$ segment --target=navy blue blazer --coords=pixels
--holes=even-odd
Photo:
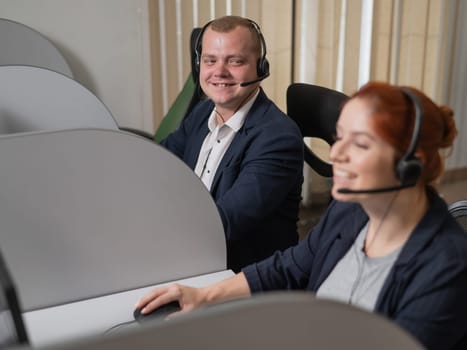
[[[436,193],[430,191],[430,208],[410,236],[388,276],[377,299],[375,311],[387,316],[418,339],[427,349],[466,349],[467,329],[467,235],[449,213],[446,204]],[[248,266],[243,270],[253,293],[266,290],[289,289],[303,289],[315,292],[352,245],[358,234],[369,219],[359,204],[333,202],[317,226],[296,246],[286,250],[282,254],[276,253],[271,257],[255,265]]]
[[[227,245],[227,267],[237,272],[244,266],[268,257],[277,250],[282,250],[298,242],[297,226],[299,205],[301,198],[301,185],[303,181],[303,139],[299,130],[294,121],[283,113],[261,90],[245,119],[243,127],[238,131],[220,163],[212,184],[211,192],[220,214],[225,232]],[[184,161],[191,169],[195,168],[200,150],[204,140],[209,131],[207,122],[214,105],[212,101],[207,100],[198,104],[185,119],[178,129],[160,143]]]

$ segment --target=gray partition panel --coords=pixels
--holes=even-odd
[[[47,68],[63,74],[73,79],[72,72],[67,62],[59,50],[44,36],[35,30],[20,23],[10,20],[0,18],[0,65],[26,65]]]
[[[47,69],[27,66],[0,66],[0,134],[4,134],[45,130],[52,130],[78,128],[104,128],[117,130],[118,126],[110,112],[102,102],[86,88],[74,80],[64,75]]]
[[[339,350],[345,349],[380,350],[419,350],[423,349],[413,337],[383,317],[343,304],[327,300],[316,299],[309,293],[288,292],[290,293],[268,293],[251,298],[211,307],[166,321],[157,321],[112,337],[77,342],[49,348],[51,350],[105,350],[136,349],[140,350],[153,349],[199,349],[250,350],[266,349],[270,350],[299,349],[316,349]]]
[[[23,309],[28,310],[74,301],[177,279],[224,270],[226,266],[225,237],[217,209],[209,193],[194,173],[180,160],[160,146],[133,134],[111,130],[96,130],[88,129],[6,135],[0,138],[0,245],[18,287]]]

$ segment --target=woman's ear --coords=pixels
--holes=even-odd
[[[426,163],[426,155],[423,153],[419,151],[416,151],[415,153],[415,157],[420,161],[422,166],[424,166]]]

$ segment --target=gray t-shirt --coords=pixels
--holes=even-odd
[[[367,257],[363,250],[365,240],[368,228],[368,223],[361,231],[354,243],[344,257],[340,260],[327,278],[319,288],[316,294],[318,298],[326,298],[335,300],[354,305],[369,311],[373,311],[380,291],[387,276],[402,249],[402,246],[397,249],[386,256],[374,258]]]

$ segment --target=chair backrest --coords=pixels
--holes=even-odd
[[[46,68],[63,74],[73,79],[72,72],[65,58],[55,45],[40,33],[35,30],[20,23],[8,19],[0,18],[0,66],[5,65],[25,65]]]
[[[263,349],[274,350],[311,348],[332,350],[353,349],[371,350],[376,349],[421,350],[422,348],[413,337],[393,323],[379,315],[367,312],[348,305],[330,301],[317,299],[310,293],[302,292],[271,292],[257,295],[250,298],[229,302],[197,310],[165,322],[156,320],[143,325],[139,328],[134,328],[126,334],[122,333],[106,339],[102,337],[91,342],[71,345],[60,349],[78,350],[105,349],[119,350],[135,347],[141,350],[158,348],[171,349],[193,348],[197,349],[250,350]]]
[[[191,103],[195,98],[196,94],[196,85],[193,80],[191,74],[189,75],[181,91],[165,116],[161,122],[154,136],[154,141],[158,143],[168,136],[172,132],[177,129],[180,124],[184,118],[189,112],[192,108]]]
[[[346,95],[335,90],[315,85],[300,83],[295,83],[288,86],[286,98],[287,113],[297,124],[301,131],[303,137],[312,137],[322,139],[330,145],[334,142],[335,129],[342,105],[348,98]],[[332,168],[331,164],[320,157],[304,143],[304,154],[306,163],[320,175],[326,177],[332,177]]]
[[[202,28],[198,27],[193,29],[190,38],[190,47],[191,69],[191,73],[194,83],[197,84],[199,83],[199,76],[197,73],[198,69],[196,59],[197,61],[196,52],[197,48],[198,38],[202,33]]]
[[[196,57],[195,52],[195,47],[198,36],[201,31],[201,28],[193,28],[190,38],[190,56],[192,71],[188,77],[181,91],[173,103],[166,115],[165,115],[154,136],[154,141],[158,143],[165,138],[172,132],[177,129],[181,122],[189,113],[196,104],[204,97],[199,85],[199,78],[194,69]]]
[[[467,200],[459,200],[449,205],[448,209],[451,214],[463,228],[466,233],[467,233]]]

